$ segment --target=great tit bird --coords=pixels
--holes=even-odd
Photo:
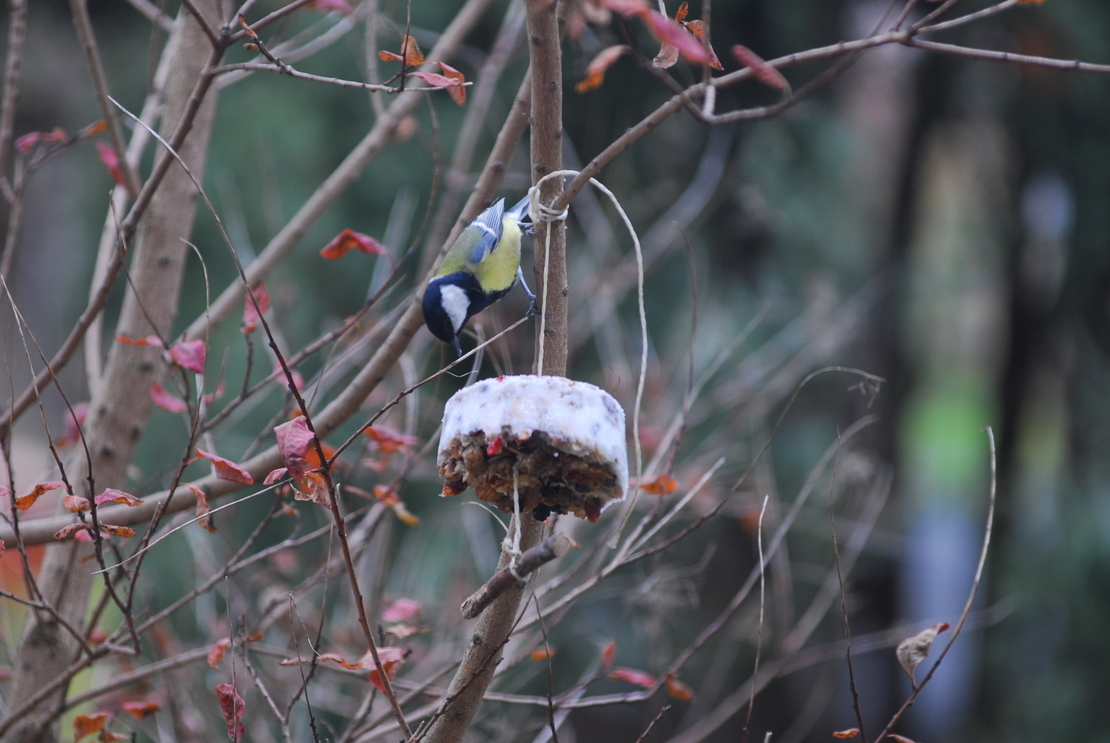
[[[522,233],[527,224],[522,221],[527,213],[530,200],[526,197],[508,211],[504,210],[504,199],[499,200],[484,211],[466,227],[449,250],[436,276],[429,283],[422,298],[425,323],[433,335],[452,346],[458,355],[462,354],[459,335],[468,319],[506,295],[519,279],[531,302],[530,313],[534,312],[536,298],[525,283],[520,266],[520,247]]]

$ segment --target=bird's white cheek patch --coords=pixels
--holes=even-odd
[[[441,294],[440,298],[441,304],[451,321],[453,330],[457,335],[466,320],[469,307],[469,300],[465,291],[455,285],[446,285],[441,288]]]

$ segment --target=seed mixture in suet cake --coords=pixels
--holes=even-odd
[[[592,385],[559,377],[533,376],[510,376],[483,380],[456,393],[445,406],[437,466],[445,482],[442,495],[453,496],[473,487],[479,498],[510,514],[514,509],[514,474],[521,512],[530,512],[541,521],[551,513],[572,514],[594,523],[608,504],[622,499],[628,487],[627,452],[624,411],[611,395]]]

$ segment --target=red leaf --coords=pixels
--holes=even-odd
[[[315,445],[308,448],[305,460],[310,469],[323,468],[324,464]],[[336,454],[336,450],[326,442],[319,442],[325,458],[330,461],[332,457]],[[336,468],[343,465],[338,460],[335,464]]]
[[[253,476],[238,464],[222,457],[197,449],[196,455],[212,462],[215,472],[216,477],[220,479],[243,484],[253,484],[254,480]]]
[[[442,62],[438,62],[438,64],[447,78],[455,82],[457,84],[447,88],[448,94],[454,102],[461,106],[465,105],[467,93],[466,88],[463,84],[465,81],[465,77],[462,72]]]
[[[383,245],[370,236],[346,228],[342,231],[320,251],[320,255],[326,259],[335,260],[346,254],[351,248],[373,255],[386,255],[388,252]]]
[[[74,535],[78,533],[87,535],[88,526],[82,523],[76,523],[65,526],[53,535],[54,540],[64,540],[72,537],[76,539],[78,538]],[[90,537],[79,541],[91,541]]]
[[[27,154],[36,147],[38,143],[43,139],[43,132],[31,132],[16,139],[15,143],[18,150],[23,154]]]
[[[656,495],[666,495],[676,491],[679,486],[678,481],[667,473],[663,473],[653,479],[643,483],[640,486],[643,491]]]
[[[296,500],[309,501],[330,509],[330,497],[325,478],[319,472],[309,472],[302,478],[293,479],[294,487],[293,493]]]
[[[397,624],[386,628],[385,633],[402,640],[421,631],[416,627],[405,624]]]
[[[121,704],[122,709],[132,715],[135,719],[140,720],[149,715],[160,710],[160,705],[152,701],[129,701]]]
[[[194,340],[175,343],[169,348],[169,355],[176,365],[184,369],[198,373],[204,373],[206,350],[204,340]]]
[[[408,525],[413,526],[419,524],[419,518],[410,512],[396,492],[389,490],[380,484],[374,487],[374,495],[379,501],[394,511],[398,518]]]
[[[673,676],[673,674],[667,674],[664,679],[665,686],[669,694],[675,699],[682,702],[688,702],[692,700],[693,696],[693,690],[688,686]]]
[[[353,12],[353,8],[344,0],[314,0],[310,4],[318,9],[326,11],[337,11],[345,15],[349,15]]]
[[[172,413],[179,413],[187,410],[188,406],[185,402],[177,398],[167,391],[159,382],[154,382],[151,387],[150,392],[153,402],[160,407]]]
[[[707,64],[711,62],[712,58],[700,41],[691,34],[679,23],[655,11],[639,12],[640,17],[647,23],[654,34],[662,43],[677,47],[681,56],[690,62],[697,64]]]
[[[261,315],[265,314],[270,308],[271,298],[264,282],[260,281],[253,287],[249,291],[257,302],[257,310],[249,295],[245,298],[245,302],[241,329],[244,334],[250,334],[257,328]]]
[[[97,121],[78,132],[77,137],[80,138],[85,138],[94,136],[103,133],[107,130],[107,122],[104,120],[99,120]]]
[[[378,648],[379,659],[388,679],[393,679],[402,660],[407,657],[408,651],[395,647]],[[373,662],[372,657],[369,653],[362,659],[364,666],[372,668],[369,675],[369,680],[376,688],[385,693],[385,685],[377,668]]]
[[[25,510],[31,507],[39,497],[48,492],[64,487],[64,482],[51,481],[36,485],[32,492],[15,500],[14,505],[17,510]]]
[[[121,169],[120,164],[115,152],[110,145],[102,141],[98,140],[96,144],[99,157],[108,170],[113,180],[121,187],[128,188]]]
[[[99,712],[92,715],[81,715],[76,717],[73,722],[75,734],[75,741],[79,740],[96,732],[103,730],[109,719],[109,714],[106,712]]]
[[[245,711],[245,703],[232,684],[228,683],[218,684],[215,690],[226,725],[229,738],[236,743],[242,740],[245,733],[245,727],[242,722]]]
[[[855,737],[859,735],[859,730],[856,728],[851,728],[840,731],[832,732],[832,737],[840,739],[847,739]]]
[[[707,64],[712,68],[718,70],[724,69],[717,56],[709,43],[708,36],[709,29],[701,19],[681,23],[686,29],[704,44],[711,58]]]
[[[610,640],[605,646],[602,651],[603,668],[607,671],[611,669],[617,645],[616,640]]]
[[[604,80],[605,73],[610,66],[624,54],[630,52],[631,48],[626,45],[616,45],[605,48],[594,57],[587,67],[585,77],[575,87],[576,91],[581,94],[601,86]]]
[[[333,653],[325,653],[318,656],[318,661],[328,662],[332,662],[349,670],[362,670],[363,666],[362,662],[349,662],[337,654]]]
[[[676,12],[675,17],[676,21],[681,23],[689,13],[689,7],[688,2],[683,1],[680,5]]]
[[[191,484],[188,486],[194,494],[196,499],[196,507],[195,514],[201,527],[211,533],[216,533],[217,530],[214,524],[211,514],[206,494],[201,488]]]
[[[213,644],[207,655],[207,664],[214,670],[218,670],[219,663],[222,661],[231,645],[231,639],[225,637]]]
[[[620,13],[627,16],[639,14],[649,11],[651,6],[644,0],[602,0],[602,5],[609,10]]]
[[[101,530],[108,533],[109,535],[124,538],[131,538],[136,535],[136,531],[130,527],[124,526],[101,523]]]
[[[65,446],[77,443],[80,439],[81,435],[81,429],[87,417],[88,403],[80,403],[72,407],[72,413],[67,414],[66,423],[66,432],[65,437],[58,441],[58,446]]]
[[[791,86],[784,76],[775,68],[769,65],[760,57],[747,47],[737,44],[732,47],[732,52],[737,61],[746,67],[750,67],[758,78],[767,85],[780,90],[788,94],[791,92]]]
[[[32,132],[22,136],[16,140],[16,146],[22,154],[26,154],[33,150],[39,143],[66,143],[69,139],[68,135],[61,127],[57,127],[49,133],[43,132]]]
[[[286,477],[288,473],[288,469],[284,467],[270,471],[264,480],[263,484],[270,485],[280,481]]]
[[[425,59],[418,47],[416,40],[410,36],[404,36],[402,40],[401,49],[401,53],[397,54],[386,51],[379,51],[379,57],[384,61],[400,61],[405,60],[407,66],[414,67],[421,65]]]
[[[63,499],[63,505],[66,510],[72,512],[79,512],[89,509],[90,505],[88,499],[75,495],[66,495]]]
[[[388,605],[382,613],[382,620],[386,622],[403,622],[417,615],[421,610],[421,605],[417,602],[411,599],[405,598],[400,598]]]
[[[555,653],[554,649],[548,648],[534,650],[530,654],[530,659],[535,662],[546,660],[554,655]]]
[[[500,436],[496,436],[487,443],[486,453],[487,457],[492,457],[500,454],[503,448],[503,441]]]
[[[364,429],[363,433],[375,443],[381,452],[389,454],[405,451],[410,447],[419,443],[419,438],[399,433],[387,427],[379,426],[372,426]]]
[[[307,426],[305,416],[297,416],[296,418],[275,428],[275,435],[278,448],[288,469],[289,474],[295,479],[303,479],[307,471],[306,464],[307,453],[315,438]]]
[[[420,52],[415,38],[408,36],[404,36],[402,41],[401,52],[409,66],[418,66],[424,63],[425,59],[424,55]]]
[[[139,346],[148,346],[163,347],[164,345],[161,339],[157,336],[152,335],[142,338],[131,338],[126,336],[118,335],[115,340],[126,345]]]
[[[624,681],[647,688],[653,687],[657,682],[654,677],[642,671],[624,668],[618,668],[608,674],[609,679]]]
[[[419,78],[423,80],[431,86],[437,88],[445,88],[462,85],[457,81],[447,76],[436,73],[419,71],[410,72],[410,76]]]
[[[143,504],[142,500],[130,494],[111,488],[107,488],[99,495],[94,498],[96,505],[102,505],[109,502],[122,503],[132,507],[139,506]]]
[[[701,38],[705,36],[708,32],[708,29],[703,20],[694,20],[689,22],[685,22],[683,25],[695,36]]]

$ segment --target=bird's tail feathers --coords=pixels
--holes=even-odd
[[[504,217],[515,221],[521,223],[528,218],[529,204],[529,198],[527,195],[511,208],[504,213]]]

